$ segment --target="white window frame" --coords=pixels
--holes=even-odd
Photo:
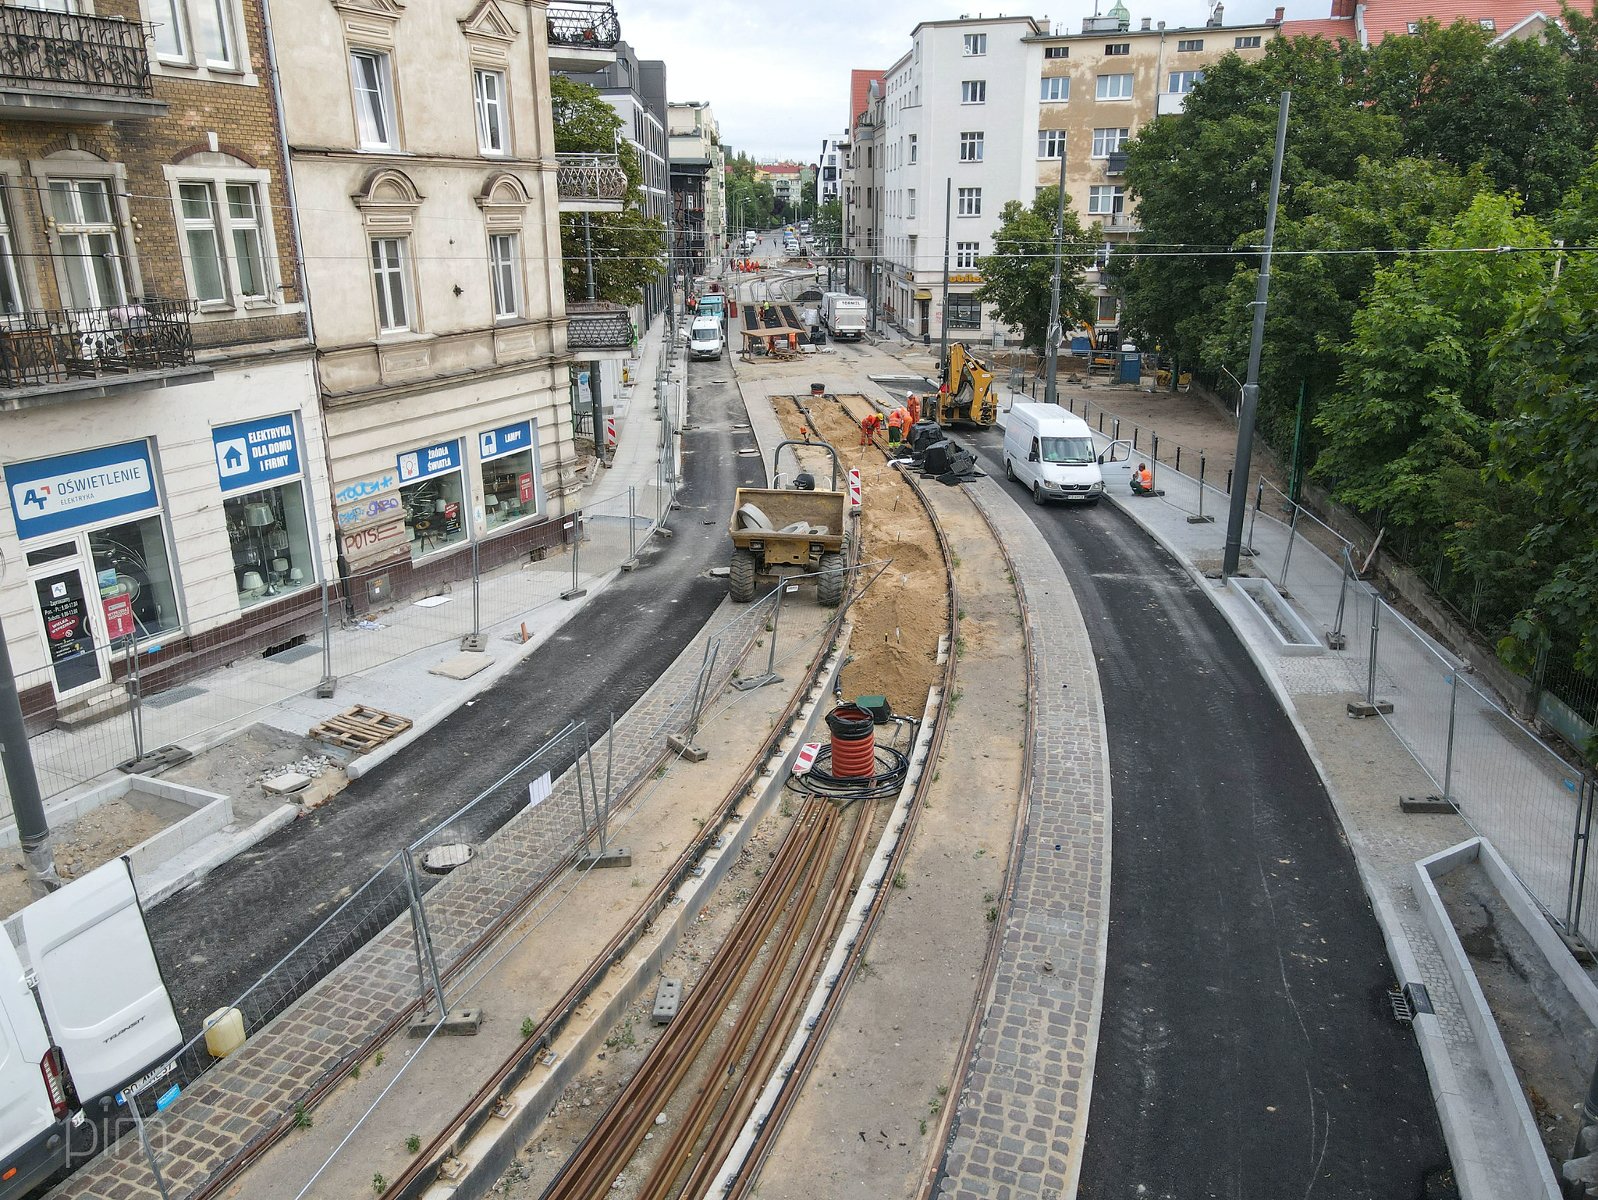
[[[152,73],[160,75],[169,74],[181,77],[253,86],[260,82],[251,68],[247,31],[248,27],[240,0],[145,0],[144,16],[156,30],[152,38]],[[195,33],[201,13],[211,18],[222,43],[222,57],[201,56]],[[170,33],[176,44],[163,47],[160,42],[164,33]]]
[[[955,243],[955,269],[960,270],[970,270],[976,268],[981,246],[980,241],[960,241]]]
[[[1112,154],[1119,153],[1130,138],[1130,129],[1126,127],[1107,127],[1093,129],[1091,158],[1096,159],[1106,159]]]
[[[906,191],[906,208],[905,219],[915,219],[917,215],[917,189],[909,187]]]
[[[1096,322],[1102,324],[1111,324],[1118,322],[1119,310],[1119,302],[1117,296],[1106,294],[1096,296]]]
[[[982,209],[982,187],[960,187],[956,189],[957,205],[956,215],[960,217],[980,217]]]
[[[1040,82],[1040,103],[1061,103],[1068,102],[1070,98],[1070,76],[1043,76]]]
[[[515,320],[523,316],[523,292],[521,276],[521,257],[518,233],[508,232],[491,232],[488,236],[488,257],[494,318],[496,322]]]
[[[1185,95],[1191,92],[1196,84],[1204,79],[1204,71],[1200,69],[1185,71],[1173,71],[1168,74],[1168,94],[1174,94]]]
[[[958,161],[965,163],[980,163],[984,161],[985,147],[985,139],[983,131],[961,131],[960,136],[958,154]]]
[[[388,50],[366,47],[351,47],[349,51],[349,67],[351,83],[356,145],[360,150],[390,151],[399,149],[400,143],[392,54]],[[369,59],[376,67],[375,96],[381,111],[374,112],[366,107],[366,98],[375,93],[361,77],[358,64]],[[377,126],[385,122],[387,129],[379,130]]]
[[[4,305],[0,303],[0,321],[21,315],[29,310],[28,295],[23,285],[23,274],[18,267],[18,251],[17,238],[10,221],[9,211],[10,183],[8,179],[0,178],[0,281],[10,292],[14,300],[15,311],[7,311]]]
[[[916,164],[918,161],[918,135],[914,134],[908,134],[908,160],[909,164]]]
[[[1181,53],[1194,52],[1201,52],[1204,48],[1204,41],[1201,37],[1197,39],[1179,39],[1177,45],[1177,52]]]
[[[222,319],[251,315],[262,309],[282,307],[269,172],[237,165],[214,165],[201,156],[200,162],[188,162],[163,168],[180,233],[189,223],[184,218],[180,191],[183,185],[204,184],[210,191],[226,292],[221,300],[201,302],[200,319]],[[235,234],[253,229],[259,241],[262,293],[246,293],[239,267]],[[255,222],[232,217],[229,186],[248,187],[253,192]],[[181,244],[184,273],[191,298],[198,295],[186,235]]]
[[[1038,145],[1037,156],[1039,160],[1064,161],[1066,156],[1067,135],[1066,131],[1057,129],[1039,129],[1038,134]]]
[[[501,157],[511,153],[511,145],[505,71],[486,67],[473,67],[473,94],[480,153],[486,156]]]
[[[410,275],[411,254],[409,236],[373,236],[368,238],[368,265],[374,289],[374,312],[379,336],[409,333],[417,329],[418,323],[415,308],[415,292]],[[394,299],[396,284],[398,288],[398,301],[404,310],[399,314],[403,321],[397,323],[389,308]],[[377,262],[378,246],[385,247],[383,263]],[[386,248],[392,246],[395,250],[394,261],[389,261]]]
[[[1089,216],[1111,216],[1125,211],[1125,188],[1119,185],[1094,185],[1089,187],[1088,212]],[[1110,207],[1104,207],[1106,201]]]
[[[968,57],[985,56],[987,49],[987,33],[968,33],[964,35],[963,48],[963,54]]]
[[[121,306],[140,291],[120,206],[119,185],[122,181],[99,173],[81,174],[74,169],[58,173],[46,169],[41,184],[47,208],[53,222],[55,250],[51,254],[57,273],[63,305],[68,308],[103,309]],[[69,239],[86,239],[107,236],[111,243],[115,268],[112,278],[117,295],[101,295],[99,281],[87,267],[83,268],[83,280],[94,294],[90,298],[94,303],[83,304],[72,294],[70,258],[88,255],[89,243],[85,240],[81,254],[75,256],[68,248]],[[55,216],[53,184],[69,185],[74,216],[84,217],[81,188],[85,185],[93,185],[104,190],[109,223],[85,220],[64,222]],[[35,169],[36,178],[42,173]]]
[[[961,84],[961,103],[965,105],[973,105],[986,104],[986,80],[964,80]]]
[[[1096,85],[1096,101],[1128,101],[1133,98],[1134,78],[1133,73],[1098,74]]]

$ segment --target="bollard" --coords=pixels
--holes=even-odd
[[[1132,433],[1132,447],[1135,451],[1139,449],[1139,435],[1140,431],[1138,426],[1134,425]]]
[[[1112,425],[1111,436],[1112,440],[1120,440],[1120,419],[1116,417],[1112,419]]]
[[[1174,464],[1174,468],[1179,474],[1181,470],[1181,461],[1182,447],[1178,443],[1175,454]]]
[[[1257,555],[1254,545],[1254,532],[1258,514],[1262,505],[1263,493],[1263,477],[1257,484],[1254,506],[1250,516],[1247,544],[1241,551],[1252,557]]]
[[[1232,490],[1233,472],[1233,468],[1228,468],[1226,478],[1225,489],[1225,493],[1229,496]]]
[[[1151,483],[1157,482],[1158,460],[1158,437],[1157,433],[1151,433],[1150,468]]]

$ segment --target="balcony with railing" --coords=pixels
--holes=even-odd
[[[1104,230],[1122,233],[1135,233],[1141,231],[1141,225],[1135,213],[1130,211],[1121,211],[1104,215],[1099,218]]]
[[[567,304],[568,348],[576,359],[586,361],[627,357],[635,343],[635,333],[628,309],[623,306],[602,302],[573,302]]]
[[[588,73],[615,62],[615,49],[621,38],[620,26],[614,5],[608,0],[557,0],[547,6],[548,53],[550,70]]]
[[[557,185],[560,211],[565,212],[621,212],[628,189],[627,178],[618,154],[590,153],[558,154]]]
[[[135,21],[0,5],[0,115],[12,119],[95,122],[165,115],[168,105],[154,97],[145,26]]]
[[[110,308],[32,310],[0,317],[0,410],[29,407],[55,399],[204,380],[212,375],[208,369],[196,366],[190,319],[195,306],[193,301],[149,298]]]

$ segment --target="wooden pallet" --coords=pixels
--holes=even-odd
[[[309,732],[310,737],[334,746],[360,753],[369,751],[409,729],[413,723],[409,719],[362,705],[357,705],[312,727]]]

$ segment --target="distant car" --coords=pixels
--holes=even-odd
[[[751,230],[746,232],[744,239],[746,246],[752,247],[758,245],[762,237],[757,231]]]

